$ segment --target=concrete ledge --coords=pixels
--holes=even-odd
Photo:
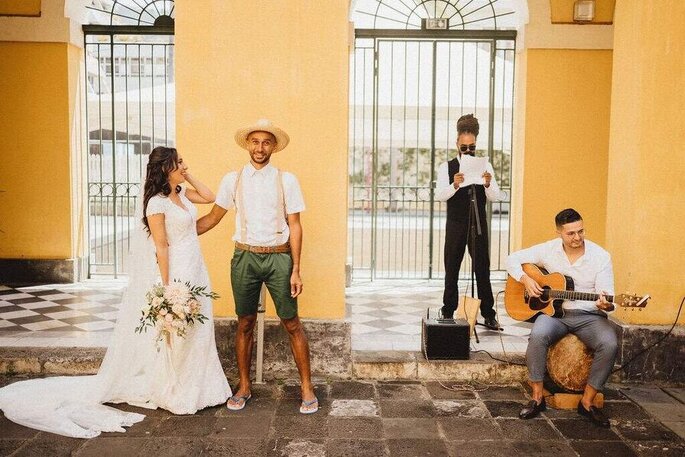
[[[25,374],[52,375],[83,375],[96,374],[105,353],[105,348],[78,348],[70,347],[68,348],[0,348],[0,374],[6,375]]]
[[[671,326],[626,324],[618,320],[613,320],[620,328],[621,336],[617,364],[622,365],[637,356],[625,369],[616,373],[621,381],[638,382],[651,382],[656,381],[679,385],[685,384],[685,371],[682,367],[682,362],[685,358],[685,327],[676,325],[671,334],[658,345],[641,355],[636,355],[665,336]]]
[[[476,381],[484,383],[510,383],[526,381],[527,376],[526,367],[493,360],[485,354],[475,353],[470,360],[426,360],[421,352],[401,352],[389,351],[385,352],[355,351],[353,355],[353,368],[355,378],[381,380],[449,380],[461,382],[467,382]],[[512,362],[523,363],[524,359],[521,355],[509,356]]]
[[[446,380],[500,384],[526,381],[527,367],[494,360],[483,353],[471,353],[471,360],[427,361],[421,352],[393,352],[351,351],[350,324],[342,321],[305,320],[304,325],[310,344],[312,373],[316,378],[331,379],[405,380]],[[105,352],[105,348],[65,347],[61,348],[7,347],[0,349],[0,374],[67,375],[91,374],[96,373]],[[677,364],[685,358],[685,328],[676,327],[671,335],[658,346],[639,357],[625,369],[612,375],[611,382],[658,382],[676,385],[685,385],[685,371]],[[298,376],[290,350],[289,339],[279,321],[268,319],[265,325],[264,379],[292,379]],[[623,364],[642,350],[665,335],[670,326],[636,326],[615,322],[620,338],[620,350],[617,365]],[[237,320],[220,318],[215,320],[216,340],[220,358],[225,371],[231,380],[237,377],[234,348]],[[507,358],[512,362],[525,363],[523,354],[508,354]],[[505,358],[500,354],[494,354],[499,358]],[[253,372],[256,364],[253,359]]]
[[[312,375],[318,377],[328,377],[342,379],[350,378],[352,374],[351,339],[351,329],[349,323],[342,321],[303,320],[304,328],[309,340]],[[295,363],[291,353],[288,334],[281,326],[280,321],[268,318],[265,322],[264,364],[264,378],[287,378],[298,377]],[[237,319],[220,318],[215,320],[216,336],[216,341],[224,371],[230,375],[237,377],[237,369],[234,350],[237,325]],[[254,343],[252,368],[253,372],[256,364],[256,342]]]
[[[0,284],[35,284],[58,283],[72,283],[78,279],[76,273],[76,259],[0,259]]]
[[[69,347],[55,348],[32,347],[0,347],[0,374],[84,375],[97,373],[106,349],[102,348]],[[313,320],[304,322],[305,331],[308,335],[311,355],[311,367],[313,376],[327,378],[346,379],[352,377],[352,365],[350,331],[350,324],[342,321],[326,321]],[[290,378],[297,377],[297,370],[291,353],[288,335],[277,320],[266,320],[265,325],[264,368],[264,377],[268,379]],[[216,343],[222,365],[229,378],[238,377],[234,351],[237,320],[220,318],[215,320]],[[253,372],[256,364],[256,348],[253,352]]]
[[[353,360],[353,369],[354,377],[358,379],[372,379],[379,380],[402,379],[417,379],[417,355],[420,353],[408,352],[380,351],[354,351],[352,356]]]

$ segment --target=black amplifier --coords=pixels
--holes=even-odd
[[[422,321],[422,348],[425,356],[428,360],[441,359],[468,360],[470,353],[470,327],[467,321],[462,319],[454,319],[430,318],[430,309],[426,316]]]

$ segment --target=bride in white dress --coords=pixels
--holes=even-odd
[[[175,280],[188,281],[193,285],[205,285],[211,290],[208,274],[202,255],[196,230],[197,209],[192,203],[212,203],[215,196],[206,186],[187,173],[187,167],[174,148],[158,147],[150,153],[143,198],[137,212],[139,225],[132,235],[132,253],[129,271],[129,284],[123,297],[112,339],[96,376],[56,377],[17,382],[0,389],[0,407],[7,418],[19,424],[36,429],[72,437],[91,438],[103,432],[119,431],[144,419],[145,415],[117,410],[102,403],[125,403],[149,409],[162,408],[176,414],[192,414],[203,408],[224,403],[232,394],[220,363],[215,342],[211,300],[200,296],[201,312],[209,319],[203,324],[197,323],[190,327],[185,338],[173,337],[171,347],[162,342],[157,350],[154,330],[139,334],[134,331],[141,316],[141,307],[145,302],[145,292],[156,282],[167,284]],[[186,180],[195,189],[186,189],[179,185]]]

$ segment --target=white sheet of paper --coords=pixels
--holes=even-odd
[[[464,182],[458,187],[465,187],[473,184],[484,185],[484,180],[482,175],[487,169],[488,158],[484,157],[475,157],[464,154],[460,158],[460,163],[459,172],[464,174]]]

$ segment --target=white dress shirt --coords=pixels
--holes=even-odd
[[[448,162],[444,162],[438,169],[436,187],[435,198],[440,201],[448,201],[456,192],[460,191],[465,192],[464,188],[455,189],[453,185],[449,181],[449,173]],[[488,162],[485,170],[490,173],[492,176],[489,187],[484,187],[486,197],[488,201],[499,201],[502,199],[503,195],[498,186],[492,165]],[[459,155],[456,159],[459,160]]]
[[[532,263],[544,268],[550,273],[557,272],[573,278],[575,291],[599,293],[603,291],[610,295],[614,295],[614,278],[611,257],[608,252],[595,243],[585,239],[585,253],[572,264],[564,251],[561,238],[557,238],[510,254],[506,262],[508,273],[519,282],[524,273],[521,265],[525,263]],[[562,304],[564,309],[579,309],[596,312],[598,309],[594,301],[566,301]]]
[[[246,240],[241,240],[241,215],[236,209],[235,230],[232,240],[255,246],[275,246],[283,244],[288,241],[290,232],[285,216],[281,213],[278,198],[278,170],[270,164],[258,170],[249,162],[243,169],[240,183],[244,200],[242,205],[247,223]],[[302,193],[297,178],[289,172],[282,172],[285,211],[288,215],[305,211],[305,206]],[[238,172],[229,172],[222,180],[217,195],[215,203],[219,206],[227,210],[235,207],[234,194]],[[280,227],[280,234],[277,233],[276,227]]]

